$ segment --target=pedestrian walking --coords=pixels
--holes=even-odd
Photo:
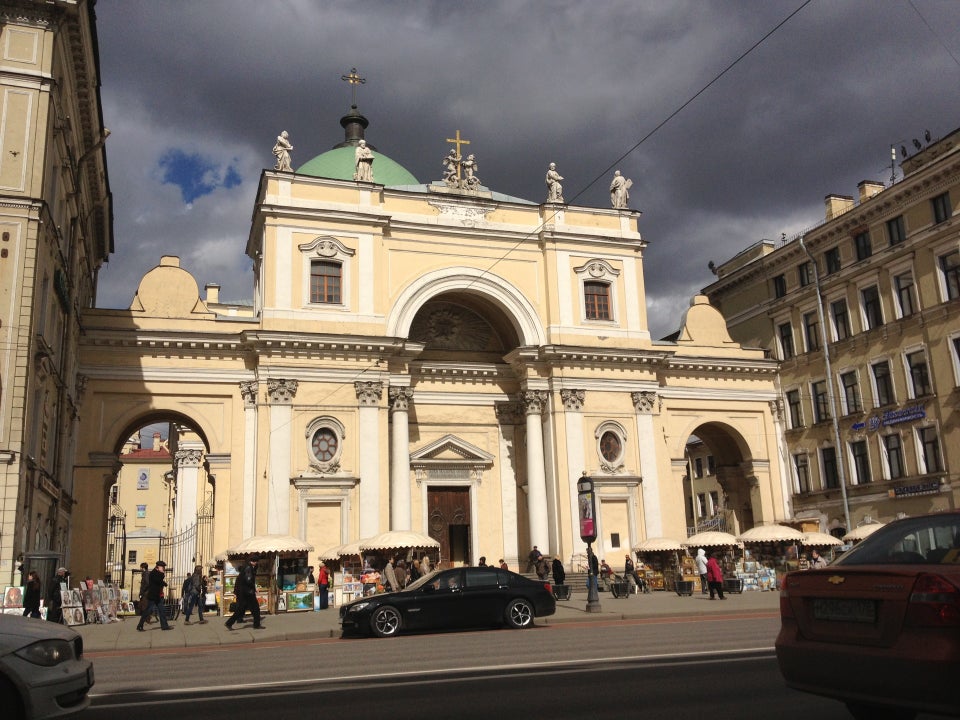
[[[389,592],[394,592],[400,589],[396,572],[394,565],[395,557],[391,555],[387,561],[381,573],[385,589]]]
[[[556,585],[563,585],[565,580],[565,570],[562,562],[559,558],[555,557],[552,562],[551,572],[552,572],[554,583]]]
[[[327,609],[329,606],[329,591],[331,575],[328,569],[322,561],[320,562],[319,577],[319,609]]]
[[[197,609],[198,620],[198,624],[207,624],[203,616],[203,609],[205,601],[205,589],[202,574],[202,566],[196,565],[192,574],[186,580],[184,584],[183,606],[184,618],[184,624],[190,624],[190,617],[194,607]]]
[[[636,588],[635,592],[642,592],[644,588],[644,585],[637,573],[634,563],[628,553],[625,557],[625,561],[624,576],[628,581],[632,580]]]
[[[716,554],[712,553],[707,562],[707,577],[709,585],[709,596],[712,601],[716,593],[721,600],[725,599],[723,588],[723,575],[722,570],[716,558]]]
[[[172,630],[167,620],[166,613],[163,601],[164,597],[164,588],[168,585],[164,579],[166,564],[163,560],[158,560],[147,577],[146,602],[140,616],[140,620],[137,626],[137,631],[144,631],[144,624],[150,616],[152,612],[156,612],[159,618],[162,630]]]
[[[23,617],[41,618],[40,607],[42,584],[37,572],[33,570],[28,572],[23,599]]]
[[[707,564],[708,560],[704,548],[699,548],[695,560],[696,569],[701,581],[701,593],[705,595],[708,591]]]
[[[63,623],[63,618],[61,587],[61,583],[67,583],[69,573],[65,567],[59,567],[48,585],[46,593],[47,605],[47,620],[56,623]]]
[[[225,626],[228,630],[232,630],[234,624],[242,618],[248,609],[251,613],[254,621],[253,628],[263,630],[264,626],[261,621],[261,614],[256,592],[256,565],[259,560],[258,556],[251,556],[236,578],[234,589],[236,599],[234,612],[229,619],[225,622]]]

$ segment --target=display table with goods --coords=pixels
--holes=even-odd
[[[307,589],[308,553],[313,551],[313,546],[300,539],[287,535],[263,535],[249,538],[221,553],[218,558],[222,563],[222,575],[220,579],[223,589],[221,604],[221,614],[231,614],[236,598],[234,590],[239,568],[251,558],[256,558],[256,594],[261,613],[288,612],[292,606],[295,610],[313,609],[313,591]]]
[[[645,540],[636,545],[633,549],[637,557],[636,572],[643,578],[648,590],[660,590],[675,589],[676,581],[680,579],[679,560],[680,554],[684,552],[682,544],[678,541],[671,538],[657,537]]]

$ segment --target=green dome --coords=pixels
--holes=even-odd
[[[296,170],[298,174],[342,180],[353,180],[355,165],[355,148],[350,146],[333,149],[311,159]],[[402,166],[378,151],[374,151],[373,176],[375,183],[387,186],[402,186],[419,184],[416,178]]]

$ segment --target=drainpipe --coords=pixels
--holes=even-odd
[[[845,456],[841,442],[837,408],[833,385],[830,349],[826,327],[821,289],[820,277],[817,263],[813,256],[805,245],[802,236],[798,239],[800,246],[810,259],[813,268],[817,299],[817,306],[826,375],[826,381],[836,452],[837,467],[845,517],[845,524],[847,532],[851,531],[850,510],[846,487]]]

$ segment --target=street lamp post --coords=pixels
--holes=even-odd
[[[577,483],[578,499],[578,507],[581,539],[587,543],[588,573],[588,592],[586,608],[586,612],[596,613],[601,611],[598,590],[597,564],[593,555],[592,544],[597,538],[596,525],[596,509],[593,480],[584,472]]]

